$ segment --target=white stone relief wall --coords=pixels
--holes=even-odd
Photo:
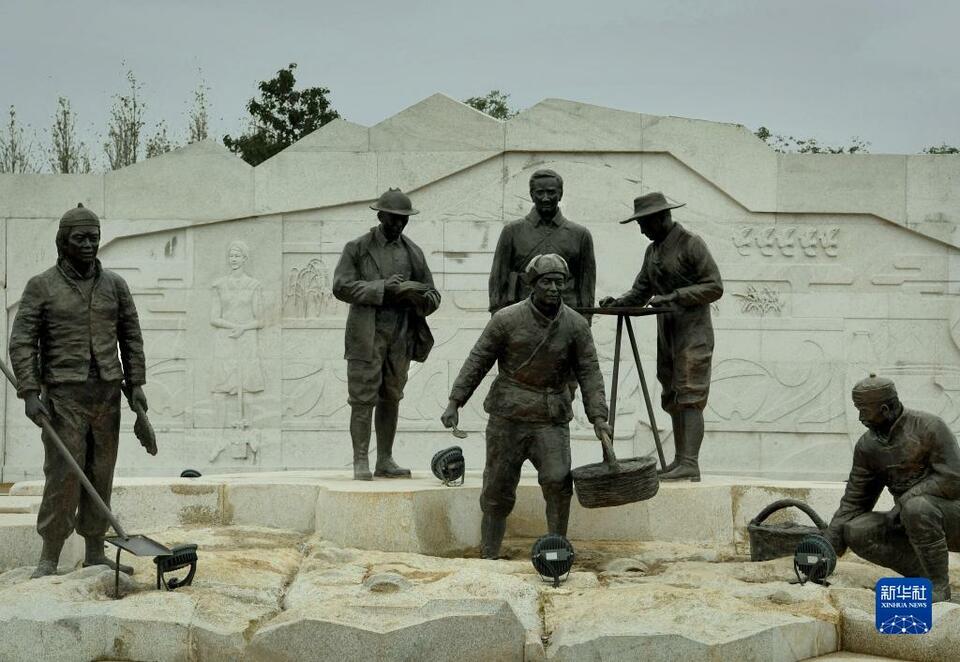
[[[162,451],[155,459],[144,454],[132,437],[132,417],[126,417],[119,472],[173,475],[188,467],[206,471],[344,467],[350,458],[343,335],[347,307],[331,295],[332,274],[343,245],[377,223],[368,204],[390,185],[405,188],[422,213],[411,220],[406,232],[423,248],[444,302],[430,320],[437,344],[426,364],[413,364],[401,411],[398,460],[424,470],[433,452],[455,442],[437,421],[461,362],[487,320],[487,275],[502,224],[528,213],[528,176],[541,166],[556,169],[565,178],[564,215],[591,228],[598,258],[598,297],[627,290],[647,245],[635,226],[615,223],[630,213],[634,196],[657,189],[687,204],[674,217],[707,240],[725,278],[726,294],[713,308],[717,339],[702,465],[715,472],[836,479],[845,476],[859,425],[847,394],[853,383],[871,369],[895,378],[908,406],[935,411],[960,433],[960,314],[955,227],[960,217],[960,196],[950,185],[960,173],[955,157],[776,155],[741,127],[628,113],[549,99],[503,124],[438,94],[370,129],[337,120],[254,169],[213,143],[201,143],[114,173],[84,176],[0,176],[0,230],[5,248],[7,333],[26,279],[54,262],[56,218],[79,200],[100,213],[104,224],[101,259],[130,282],[141,317],[148,358],[148,396]],[[41,468],[40,438],[8,387],[5,402],[3,481],[39,476]],[[623,346],[616,440],[621,455],[651,452],[653,444],[632,358]],[[479,469],[483,458],[484,384],[461,415],[468,466]],[[669,419],[658,406],[653,319],[633,321],[661,429]],[[613,318],[596,318],[593,327],[609,392],[614,344]],[[575,465],[599,458],[599,450],[580,409],[573,425]]]

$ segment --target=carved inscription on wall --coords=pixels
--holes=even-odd
[[[733,243],[741,256],[752,256],[757,255],[767,257],[781,256],[786,257],[812,257],[824,256],[835,258],[838,254],[838,245],[839,227],[825,228],[798,226],[773,226],[763,227],[745,226],[736,229],[732,237]]]

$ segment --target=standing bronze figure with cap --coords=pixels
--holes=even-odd
[[[659,191],[635,198],[633,215],[620,223],[637,222],[641,231],[651,242],[647,247],[641,268],[630,290],[618,298],[606,297],[599,302],[602,307],[614,306],[673,305],[677,311],[658,315],[657,352],[657,377],[662,387],[661,406],[671,415],[676,456],[661,475],[661,480],[700,480],[699,454],[704,434],[703,410],[708,398],[714,340],[710,304],[722,297],[723,287],[719,270],[704,241],[672,219],[670,210],[681,207],[684,203],[671,203]]]
[[[398,466],[393,458],[393,448],[399,416],[399,405],[407,379],[410,360],[424,362],[433,345],[433,339],[425,318],[438,308],[441,298],[434,286],[432,275],[420,246],[402,234],[410,216],[418,214],[409,197],[398,189],[389,189],[370,207],[378,213],[379,225],[346,244],[335,270],[332,290],[335,298],[350,304],[345,333],[345,357],[348,363],[348,399],[351,409],[350,432],[352,438],[354,480],[371,480],[373,476],[391,478],[410,477],[410,470]],[[370,474],[368,454],[372,422],[376,432],[377,456],[375,471]]]
[[[583,392],[583,406],[598,438],[610,434],[604,385],[590,328],[583,317],[563,303],[562,296],[569,273],[566,261],[555,253],[532,258],[525,274],[531,297],[495,312],[468,356],[451,390],[448,405],[440,420],[447,428],[457,428],[460,408],[466,403],[495,362],[500,368],[483,405],[489,417],[486,429],[486,459],[481,496],[481,556],[490,560],[498,557],[509,513],[513,510],[522,464],[529,459],[538,471],[538,479],[545,499],[548,532],[565,536],[572,492],[569,422],[573,416],[569,375],[574,375]]]
[[[560,210],[559,204],[563,196],[563,181],[559,174],[549,168],[534,171],[529,180],[530,195],[534,205],[526,217],[508,223],[501,232],[495,252],[488,283],[489,309],[491,313],[527,298],[531,291],[523,276],[524,270],[532,257],[539,254],[558,254],[566,260],[570,273],[562,294],[564,303],[571,307],[593,307],[595,298],[596,264],[592,236],[587,228],[567,219]]]
[[[142,388],[146,380],[142,335],[134,300],[124,279],[102,267],[97,257],[100,238],[100,220],[94,212],[80,205],[62,216],[56,238],[58,264],[27,281],[12,328],[9,349],[12,366],[18,382],[18,396],[24,400],[26,415],[39,426],[45,417],[82,468],[104,503],[109,504],[119,439],[121,380],[131,405],[145,412],[148,406]],[[107,515],[95,506],[51,440],[43,432],[45,484],[36,527],[43,541],[41,557],[33,577],[55,574],[63,543],[74,529],[86,540],[85,565],[116,565],[105,557],[104,539],[108,526]],[[122,565],[121,570],[130,574],[133,569]]]
[[[932,602],[951,600],[948,569],[949,551],[960,551],[960,445],[943,420],[933,414],[904,408],[892,380],[871,375],[854,385],[852,396],[861,422],[867,429],[855,446],[852,466],[841,503],[827,528],[827,537],[839,556],[848,548],[863,558],[909,577],[927,577],[932,581]],[[895,507],[887,512],[872,512],[884,486],[894,496]]]

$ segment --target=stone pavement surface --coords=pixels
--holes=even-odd
[[[531,539],[509,539],[504,547],[510,559],[496,561],[345,548],[311,534],[258,527],[170,527],[146,533],[167,544],[199,543],[200,561],[194,585],[171,592],[155,591],[152,560],[123,556],[136,567],[136,575],[121,582],[121,600],[113,599],[113,574],[103,568],[89,568],[29,581],[29,566],[0,573],[0,660],[346,660],[654,660],[777,662],[814,658],[841,650],[913,660],[956,660],[960,615],[955,604],[935,605],[933,633],[918,638],[877,635],[872,626],[872,585],[885,571],[865,562],[842,560],[831,587],[788,584],[793,574],[789,558],[753,564],[715,546],[657,542],[575,542],[578,560],[567,582],[556,590],[535,575],[528,560]]]

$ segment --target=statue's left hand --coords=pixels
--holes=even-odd
[[[148,406],[146,397],[141,386],[137,385],[132,387],[129,394],[128,399],[131,408],[138,405],[142,408],[145,413],[148,409]]]

